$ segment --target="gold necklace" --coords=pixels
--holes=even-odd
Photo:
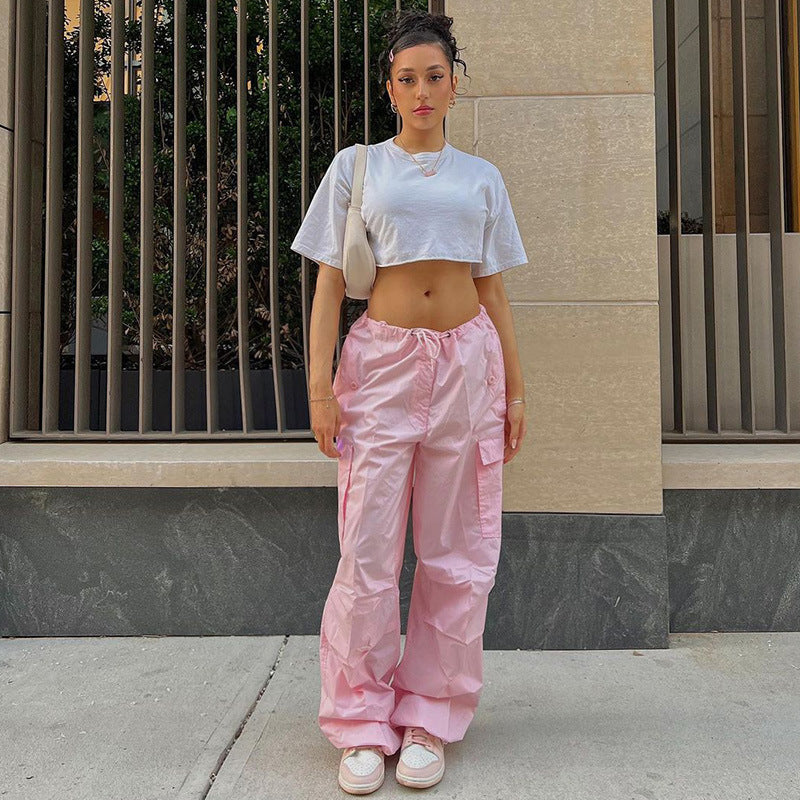
[[[418,162],[414,155],[407,150],[402,144],[400,144],[401,148],[409,155],[420,168],[425,177],[429,177],[437,174],[436,167],[447,145],[447,141],[441,149],[437,158],[432,167],[428,168]]]

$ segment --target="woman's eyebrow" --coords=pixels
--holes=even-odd
[[[427,70],[431,70],[437,68],[444,69],[443,65],[438,64],[428,66]],[[397,71],[399,72],[410,71],[414,72],[413,68],[409,67],[404,67]]]

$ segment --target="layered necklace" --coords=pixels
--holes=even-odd
[[[400,143],[401,148],[410,156],[421,170],[424,177],[429,177],[437,174],[436,167],[447,145],[447,141],[441,149],[437,158],[432,167],[426,167],[417,160],[412,153],[406,150],[407,149]]]

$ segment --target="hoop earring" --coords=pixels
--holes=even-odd
[[[389,104],[393,113],[397,113],[398,109],[396,105],[393,102]]]
[[[449,107],[452,108],[453,108],[456,103],[455,97],[449,104]]]

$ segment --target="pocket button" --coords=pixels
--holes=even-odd
[[[496,382],[496,376],[494,375],[490,375],[488,379],[488,383],[492,384]]]
[[[354,380],[352,380],[350,386],[351,384],[351,388],[355,389],[358,385],[356,381]]]

